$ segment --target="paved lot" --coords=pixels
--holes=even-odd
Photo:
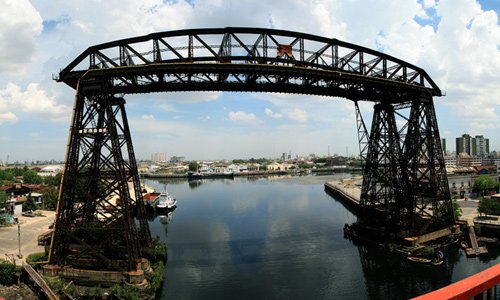
[[[460,199],[456,201],[460,206],[462,210],[462,214],[460,218],[461,220],[465,220],[469,218],[473,219],[477,217],[478,213],[477,208],[479,204],[479,200],[466,200]]]
[[[54,220],[55,212],[51,211],[44,211],[38,210],[37,213],[41,212],[44,217],[40,216],[32,217],[19,217],[20,225],[21,253],[23,256],[23,260],[30,254],[44,251],[44,247],[38,245],[38,235],[48,231],[48,227]],[[5,254],[19,254],[18,241],[18,226],[16,225],[6,227],[0,227],[0,258],[6,258]]]

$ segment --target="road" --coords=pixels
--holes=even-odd
[[[38,210],[37,213],[40,213],[44,216],[29,217],[19,216],[20,227],[21,253],[23,256],[22,261],[30,254],[44,251],[44,246],[38,246],[38,235],[48,231],[48,226],[53,223],[55,216],[55,211],[46,211]],[[6,227],[0,227],[0,257],[4,259],[6,254],[19,254],[18,239],[18,226],[16,225]]]

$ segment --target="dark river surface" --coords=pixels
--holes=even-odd
[[[351,176],[342,175],[290,177],[217,179],[191,183],[186,180],[147,180],[146,183],[160,191],[166,188],[178,201],[177,208],[169,217],[150,216],[151,233],[167,243],[168,253],[164,284],[160,292],[160,299],[406,299],[441,287],[483,270],[500,262],[500,246],[488,246],[490,253],[480,258],[468,258],[457,246],[445,252],[445,264],[438,266],[428,266],[409,262],[402,256],[364,245],[357,245],[342,236],[344,224],[355,222],[357,218],[339,202],[324,191],[324,181]]]

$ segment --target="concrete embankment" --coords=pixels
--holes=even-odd
[[[325,190],[329,193],[334,196],[340,201],[341,201],[350,208],[356,211],[360,210],[360,201],[361,189],[357,186],[362,182],[357,178],[350,179],[345,179],[325,182]]]

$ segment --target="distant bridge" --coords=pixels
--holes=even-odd
[[[289,31],[255,28],[221,28],[168,31],[91,46],[59,73],[58,79],[76,90],[73,114],[68,142],[65,168],[60,190],[57,214],[49,259],[51,265],[69,265],[76,269],[105,270],[113,272],[139,271],[138,263],[151,246],[151,237],[146,219],[133,146],[125,110],[125,94],[185,91],[235,91],[307,94],[347,98],[355,103],[360,151],[366,161],[360,202],[369,217],[364,220],[387,234],[401,231],[414,233],[449,226],[454,221],[433,101],[433,97],[442,95],[441,91],[425,71],[404,61],[374,50],[333,39]],[[374,103],[373,121],[370,132],[366,128],[357,101],[370,101]],[[403,117],[404,124],[396,124],[396,116]],[[132,280],[141,281],[138,272]],[[72,273],[64,268],[62,272]]]

